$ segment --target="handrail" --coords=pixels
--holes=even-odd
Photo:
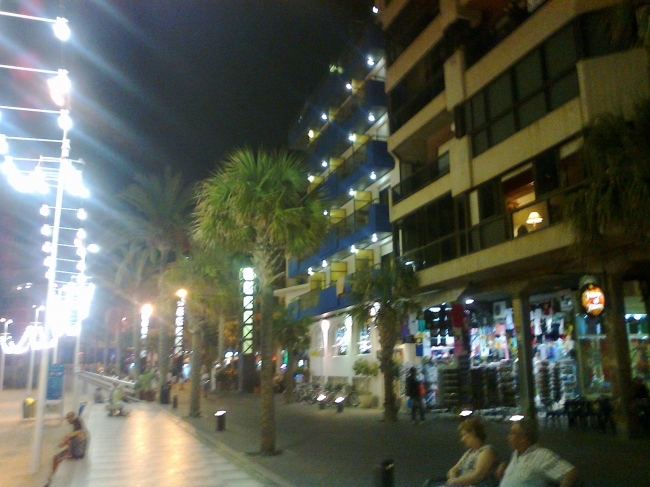
[[[104,389],[109,389],[113,387],[122,386],[129,399],[132,400],[137,401],[138,399],[134,397],[135,391],[135,382],[120,379],[86,371],[81,371],[79,374],[80,378],[100,387]]]

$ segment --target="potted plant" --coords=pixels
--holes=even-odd
[[[377,402],[377,397],[370,392],[369,387],[369,379],[377,375],[379,371],[379,362],[371,362],[363,358],[361,358],[356,360],[353,365],[353,369],[356,375],[363,377],[363,387],[360,391],[359,399],[361,407],[368,408],[374,407]]]
[[[155,391],[152,386],[153,378],[153,373],[150,371],[146,371],[139,376],[136,382],[135,386],[135,390],[137,390],[139,399],[149,401],[155,401]]]

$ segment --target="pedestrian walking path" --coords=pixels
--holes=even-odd
[[[52,483],[52,487],[63,485],[72,487],[175,487],[186,485],[197,487],[264,487],[278,485],[261,476],[258,469],[247,469],[245,465],[240,465],[197,437],[191,428],[178,419],[155,404],[140,402],[127,406],[130,413],[127,417],[109,417],[103,404],[92,404],[87,407],[82,416],[90,433],[89,451],[86,459],[66,462],[85,462],[85,465],[63,466]]]

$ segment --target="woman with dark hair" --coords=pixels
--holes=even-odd
[[[498,460],[493,447],[485,444],[486,434],[485,423],[477,417],[467,419],[459,425],[460,441],[467,449],[459,461],[448,472],[446,486],[462,486],[491,487],[497,485],[494,473],[497,466]]]

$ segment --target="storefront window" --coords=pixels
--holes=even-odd
[[[336,355],[347,355],[349,347],[350,341],[350,334],[352,326],[352,318],[349,316],[347,316],[344,321],[336,330],[334,340],[334,347]]]
[[[369,354],[372,348],[371,339],[371,329],[369,325],[364,325],[366,326],[361,326],[359,335],[358,350],[358,354]]]
[[[574,304],[570,293],[551,296],[545,299],[531,300],[531,332],[535,338],[533,349],[534,355],[533,362],[537,392],[537,399],[540,404],[548,406],[554,403],[558,403],[566,399],[573,399],[579,395],[578,380],[578,373],[574,338],[575,332],[575,317]]]

